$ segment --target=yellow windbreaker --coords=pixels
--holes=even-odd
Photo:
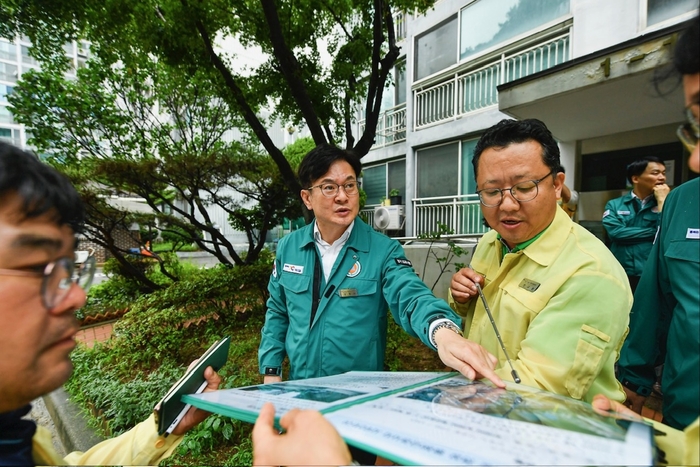
[[[509,355],[524,384],[590,402],[594,395],[601,393],[614,400],[623,401],[625,396],[614,375],[614,366],[627,333],[632,296],[625,271],[603,243],[582,227],[572,222],[564,212],[558,209],[552,222],[539,238],[522,250],[502,256],[502,246],[494,230],[485,234],[476,249],[471,264],[475,271],[485,276],[484,292]],[[465,337],[481,345],[500,359],[496,373],[503,379],[512,380],[510,371],[491,324],[480,300],[473,298],[465,304],[456,304],[450,294],[449,301],[453,309],[464,317]]]

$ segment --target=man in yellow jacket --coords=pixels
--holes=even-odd
[[[29,412],[31,401],[60,387],[72,373],[72,364],[68,356],[75,346],[74,337],[79,328],[74,312],[86,302],[86,290],[94,274],[94,261],[86,261],[77,269],[74,262],[76,235],[82,227],[85,214],[79,195],[66,178],[31,154],[0,141],[0,465],[79,465],[155,465],[173,452],[185,432],[206,418],[207,412],[191,409],[169,437],[158,436],[153,416],[119,437],[100,443],[85,453],[73,453],[63,459],[54,451],[48,431],[21,417]],[[220,377],[210,367],[204,372],[208,383],[206,390],[218,389]]]
[[[524,384],[590,402],[595,394],[602,393],[614,400],[623,401],[624,394],[614,375],[614,365],[627,330],[632,296],[625,272],[602,242],[586,230],[573,222],[557,205],[566,176],[560,170],[559,148],[546,126],[539,120],[503,120],[485,132],[476,145],[473,164],[483,216],[492,230],[483,236],[476,249],[469,268],[461,269],[452,277],[449,300],[454,310],[464,317],[465,338],[478,344],[500,359],[495,372],[506,381],[514,379],[489,317],[478,296],[476,284],[480,284],[515,371]]]

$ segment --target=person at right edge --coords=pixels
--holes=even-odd
[[[618,364],[618,377],[627,395],[627,406],[640,414],[646,398],[651,392],[655,379],[654,366],[660,361],[665,364],[661,383],[663,395],[663,423],[682,430],[697,420],[700,410],[700,178],[683,183],[672,191],[665,201],[658,232],[635,294],[630,320],[630,333],[624,344]],[[677,43],[674,58],[675,69],[682,75],[688,123],[679,128],[678,136],[691,154],[689,165],[694,172],[700,171],[698,151],[698,116],[700,112],[700,21],[697,17]]]
[[[666,197],[670,190],[666,183],[666,170],[662,160],[653,156],[648,156],[630,163],[627,167],[627,178],[633,187],[631,191],[621,197],[608,201],[603,214],[602,223],[612,243],[610,249],[627,273],[632,292],[636,290],[644,266],[649,255],[658,226],[659,217]]]

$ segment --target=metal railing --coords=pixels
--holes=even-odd
[[[497,104],[498,100],[497,86],[555,66],[568,60],[570,56],[570,32],[565,33],[523,50],[505,51],[498,57],[476,69],[461,70],[443,81],[423,89],[415,89],[414,94],[414,128],[418,129],[456,118],[466,113]]]
[[[413,199],[413,222],[414,228],[412,233],[414,237],[439,231],[438,222],[447,225],[453,232],[453,236],[476,235],[481,235],[489,230],[484,224],[477,194],[470,194],[450,197],[423,198]],[[370,226],[374,227],[374,210],[376,206],[372,205],[362,209],[358,215]]]
[[[438,231],[438,223],[444,224],[454,231],[454,235],[466,235],[483,234],[489,230],[483,223],[481,211],[477,194],[451,196],[449,197],[421,198],[413,199],[413,215],[414,235],[418,236]]]
[[[376,134],[374,148],[380,147],[406,140],[406,106],[405,102],[383,112],[379,116],[376,130]],[[359,136],[364,132],[366,120],[360,120],[358,124]]]

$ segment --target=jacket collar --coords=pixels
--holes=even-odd
[[[552,222],[536,240],[521,251],[522,253],[535,262],[545,267],[553,263],[561,247],[566,240],[573,226],[573,222],[561,208],[557,208]],[[493,245],[499,252],[502,247],[497,235],[493,236]]]
[[[373,230],[358,216],[354,219],[354,225],[351,233],[346,243],[346,247],[356,251],[369,252],[370,245],[371,241],[370,240]],[[314,231],[315,220],[314,222],[304,227],[303,241],[301,243],[300,248],[307,248],[315,244]]]

